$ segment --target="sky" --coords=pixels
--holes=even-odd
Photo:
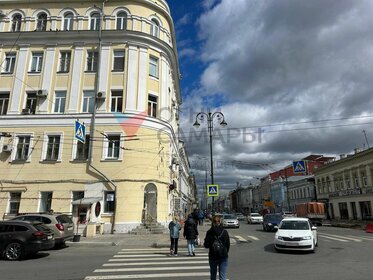
[[[373,82],[373,1],[328,0],[299,1],[294,0],[168,0],[175,26],[180,69],[182,75],[181,136],[185,140],[192,171],[196,178],[198,187],[202,189],[206,179],[210,184],[210,153],[206,117],[198,128],[193,127],[198,112],[222,112],[228,125],[224,128],[220,126],[217,113],[213,119],[213,169],[215,183],[220,185],[222,193],[235,189],[238,184],[246,186],[269,173],[284,167],[311,154],[317,154],[339,158],[339,154],[352,154],[355,148],[365,149],[373,145],[373,100],[372,96]]]

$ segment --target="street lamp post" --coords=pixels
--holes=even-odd
[[[215,117],[219,120],[219,124],[223,127],[227,125],[227,123],[225,122],[223,113],[219,112],[217,112],[211,113],[209,109],[208,113],[202,112],[198,113],[196,116],[196,120],[193,126],[197,127],[201,126],[200,125],[199,121],[203,122],[205,118],[207,118],[208,130],[209,134],[210,154],[211,182],[211,184],[214,184],[213,162],[212,141],[213,124],[213,120]],[[214,211],[214,195],[212,198],[212,208]]]

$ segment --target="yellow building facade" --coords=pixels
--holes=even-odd
[[[101,224],[105,232],[128,232],[143,223],[156,222],[166,225],[174,214],[183,214],[190,209],[195,199],[195,184],[190,172],[184,143],[178,139],[179,109],[181,102],[180,77],[174,28],[168,5],[165,0],[91,1],[0,1],[0,214],[4,219],[22,213],[54,211],[71,214],[77,224],[84,225],[91,223]]]

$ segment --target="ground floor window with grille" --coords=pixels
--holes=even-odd
[[[21,192],[10,192],[9,205],[9,214],[13,214],[17,215],[19,212],[20,203],[21,199]]]
[[[40,195],[40,201],[39,212],[47,212],[51,211],[52,208],[51,208],[53,192],[41,192]]]
[[[113,213],[115,210],[115,192],[113,191],[105,191],[104,204],[104,212],[107,213]]]

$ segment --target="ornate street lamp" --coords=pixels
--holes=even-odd
[[[214,118],[217,118],[219,122],[220,126],[225,127],[227,124],[224,119],[224,117],[223,113],[219,112],[217,112],[211,113],[209,109],[208,113],[202,112],[198,113],[196,116],[196,120],[193,126],[197,127],[201,126],[200,125],[199,121],[203,122],[206,118],[207,120],[209,136],[210,144],[210,158],[211,178],[211,184],[214,184],[213,162],[212,143],[213,122]],[[214,195],[212,198],[212,208],[214,211]]]

